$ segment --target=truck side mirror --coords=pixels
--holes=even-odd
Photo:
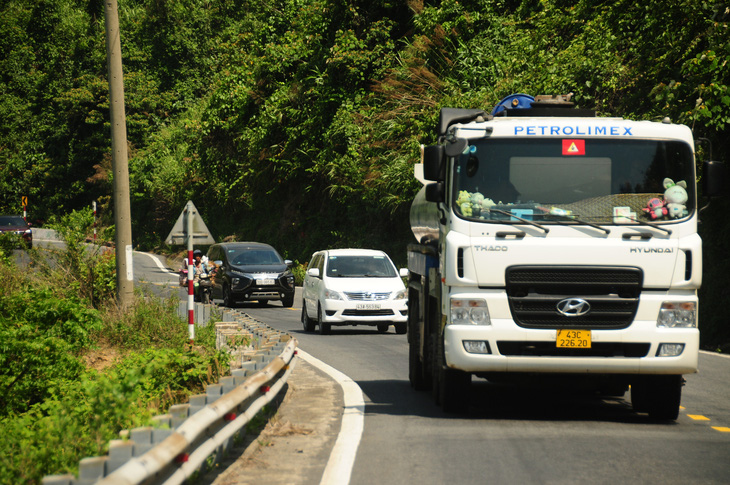
[[[456,157],[464,152],[468,145],[468,140],[461,138],[455,138],[445,146],[445,152],[448,157]]]
[[[444,182],[437,182],[426,185],[425,190],[425,197],[428,202],[435,202],[437,203],[444,202]]]
[[[703,173],[702,177],[703,195],[706,197],[714,197],[727,195],[726,174],[726,168],[724,162],[714,161],[705,161],[703,164]]]
[[[443,145],[432,145],[424,147],[424,158],[423,162],[424,168],[424,179],[432,181],[444,180],[442,168],[444,157],[444,149]]]

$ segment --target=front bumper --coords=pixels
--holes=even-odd
[[[274,281],[274,284],[259,284],[256,278],[244,277],[238,277],[231,280],[231,296],[236,301],[247,301],[251,300],[262,301],[281,300],[293,298],[295,290],[292,282],[292,287],[287,282],[287,275],[274,278],[266,278]]]
[[[511,320],[492,320],[491,326],[460,325],[446,325],[444,332],[444,343],[446,363],[449,367],[475,373],[484,372],[590,373],[603,374],[685,374],[698,372],[699,329],[657,328],[656,321],[635,321],[629,328],[618,330],[592,330],[592,349],[560,349],[556,347],[557,329],[528,329],[519,327]],[[657,357],[657,351],[660,345],[667,343],[685,344],[681,355],[669,357]],[[463,345],[465,340],[486,341],[489,346],[489,354],[468,353]]]
[[[322,307],[322,317],[325,322],[332,324],[354,324],[375,325],[381,322],[403,323],[407,321],[408,308],[407,307],[407,300],[395,300],[377,301],[378,308],[358,308],[357,303],[369,303],[339,300],[324,300]]]

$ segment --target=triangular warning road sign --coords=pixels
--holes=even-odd
[[[185,208],[178,218],[174,226],[166,238],[165,242],[170,245],[183,245],[187,243],[187,216],[192,217],[192,231],[193,243],[201,245],[212,244],[215,242],[206,225],[192,201],[188,201]]]

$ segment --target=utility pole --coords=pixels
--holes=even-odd
[[[117,0],[105,0],[105,23],[109,89],[113,178],[114,176],[113,205],[115,225],[117,300],[124,310],[133,302],[133,274],[130,202],[126,123],[124,101],[124,92],[120,35]]]

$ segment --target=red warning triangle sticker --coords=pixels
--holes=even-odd
[[[563,139],[562,142],[562,155],[585,155],[585,140],[571,139]]]

